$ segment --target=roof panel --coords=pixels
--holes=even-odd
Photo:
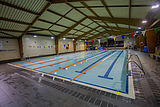
[[[105,2],[106,2],[108,6],[113,5],[128,5],[129,4],[129,0],[105,0]]]
[[[55,25],[49,29],[59,31],[61,31],[61,32],[66,30],[68,28],[66,28],[59,26]]]
[[[63,18],[59,21],[58,22],[57,24],[64,25],[69,27],[75,24],[76,23],[65,18]]]
[[[85,3],[89,6],[103,6],[103,5],[100,0],[98,1],[85,1]]]
[[[117,7],[115,8],[109,8],[109,9],[114,17],[124,18],[128,18],[129,16],[129,8],[127,7]]]
[[[91,23],[93,24],[89,25],[89,27],[94,28],[98,26],[96,23]]]
[[[78,32],[74,34],[80,35],[84,34],[82,32]]]
[[[134,5],[149,5],[155,2],[155,0],[133,0],[132,3]]]
[[[66,15],[66,16],[77,21],[82,20],[80,19],[84,18],[84,15],[83,15],[77,11],[75,10],[73,10]]]
[[[108,25],[112,27],[116,27],[117,26],[113,23],[107,23]]]
[[[33,26],[35,27],[48,28],[52,25],[50,24],[39,21],[36,22],[36,24],[35,22]]]
[[[5,33],[16,36],[17,37],[18,37],[23,33],[13,32],[3,32]]]
[[[1,9],[0,16],[5,18],[12,19],[19,21],[28,22],[32,22],[35,18],[36,16],[32,14],[26,13],[28,12],[20,11],[20,10],[5,6],[0,4]]]
[[[76,30],[72,30],[69,32],[67,33],[72,33],[72,34],[76,32]]]
[[[39,34],[50,35],[53,35],[48,31],[38,31],[34,32],[31,32],[37,34],[35,33]]]
[[[57,21],[60,17],[61,16],[59,16],[47,11],[45,11],[40,18],[41,19],[42,19],[53,22],[53,23]]]
[[[150,9],[150,7],[132,7],[131,12],[131,18],[137,18],[144,19]]]
[[[82,23],[82,24],[87,25],[93,22],[93,21],[87,18],[88,19],[85,19]]]
[[[79,8],[80,11],[85,14],[89,16],[94,16],[88,9],[84,8]]]
[[[84,27],[85,26],[83,26],[79,24],[79,25],[74,28],[77,29],[79,30]]]
[[[71,7],[70,7],[64,3],[60,3],[56,4],[52,4],[49,8],[50,9],[53,11],[54,11],[62,15],[63,15],[71,9]]]
[[[128,25],[122,24],[118,24],[118,26],[124,28],[128,28]]]
[[[138,29],[138,27],[134,26],[130,26],[131,29]]]
[[[71,2],[69,3],[75,7],[76,6],[84,6],[79,2]]]
[[[93,8],[93,11],[97,13],[97,15],[101,16],[102,17],[110,17],[110,15],[108,13],[105,8]]]
[[[15,30],[24,31],[27,27],[27,25],[19,24],[6,21],[0,21],[0,28],[5,29]]]
[[[33,11],[33,12],[37,12],[38,13],[44,8],[47,3],[47,1],[45,0],[1,0],[4,1],[10,4],[15,5],[22,8]]]
[[[80,31],[82,31],[86,32],[92,29],[85,27],[85,28]]]

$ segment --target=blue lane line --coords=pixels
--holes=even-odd
[[[99,59],[85,68],[83,70],[79,71],[76,71],[74,72],[81,73],[95,64],[104,58],[110,55],[116,51],[112,51],[112,52]],[[85,73],[84,72],[84,74],[85,74]]]
[[[108,77],[108,76],[112,69],[114,65],[122,53],[123,51],[120,52],[120,53],[116,58],[107,71],[104,76],[99,76],[97,77],[108,79],[112,79],[113,81],[113,78]]]

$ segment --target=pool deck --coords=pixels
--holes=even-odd
[[[144,78],[136,78],[133,76],[134,80],[134,84],[135,94],[136,99],[134,100],[124,97],[116,95],[102,91],[80,85],[79,85],[72,83],[66,81],[64,82],[58,79],[53,80],[48,77],[41,77],[41,75],[37,73],[32,72],[5,64],[1,64],[0,67],[0,107],[42,107],[46,106],[51,107],[71,107],[71,105],[74,107],[99,107],[97,106],[104,107],[157,107],[160,103],[160,63],[150,58],[148,54],[143,53],[136,51],[130,51],[133,53],[138,55],[139,56],[145,70],[146,74]]]

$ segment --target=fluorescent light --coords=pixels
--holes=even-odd
[[[51,39],[54,39],[54,37],[51,37]]]
[[[147,20],[143,20],[142,23],[147,23]]]
[[[159,6],[159,4],[155,4],[157,5],[153,5],[152,8],[153,9],[160,7]]]
[[[73,42],[75,39],[72,39]]]
[[[63,38],[63,40],[66,40],[66,38]]]
[[[143,29],[140,27],[138,27],[138,29]]]
[[[36,35],[32,36],[36,38],[37,36]]]

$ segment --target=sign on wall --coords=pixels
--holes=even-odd
[[[2,49],[3,48],[2,41],[1,39],[0,41],[0,49]]]

